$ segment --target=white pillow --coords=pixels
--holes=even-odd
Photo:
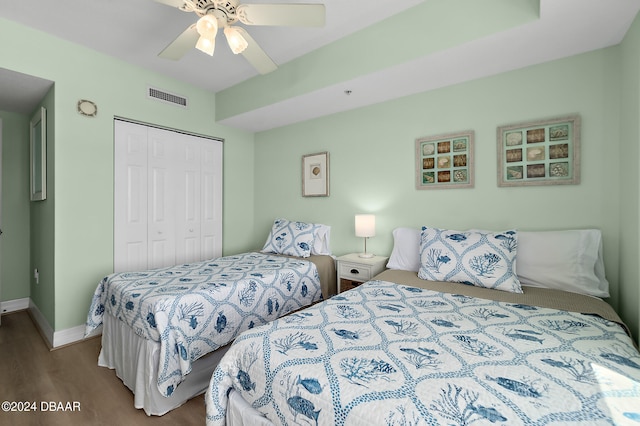
[[[310,256],[312,247],[314,243],[315,231],[317,227],[316,225],[279,218],[275,220],[270,233],[261,252],[269,253],[282,254],[306,258]]]
[[[427,280],[451,282],[458,282],[481,287],[517,293],[523,293],[516,273],[516,254],[518,242],[518,231],[512,230],[496,233],[481,231],[457,231],[423,227],[420,242],[420,260],[421,266],[417,277]]]
[[[516,258],[517,274],[520,283],[524,285],[556,289],[601,297],[609,297],[609,284],[606,278],[602,252],[602,243],[601,232],[596,229],[545,231],[518,231],[518,246]],[[394,244],[387,268],[419,272],[420,267],[420,230],[416,228],[396,228],[393,232]]]
[[[517,273],[521,283],[525,285],[555,289],[601,297],[609,297],[609,285],[604,273],[601,232],[596,229],[549,231],[532,232],[518,231],[519,244],[517,255]]]
[[[394,245],[388,262],[386,268],[391,269],[413,271],[417,272],[420,268],[420,240],[421,230],[416,228],[405,228],[401,227],[393,230]]]
[[[315,229],[314,241],[311,250],[311,255],[331,255],[330,242],[330,233],[331,227],[323,224],[315,224],[316,228]]]

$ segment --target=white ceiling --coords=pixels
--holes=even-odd
[[[235,55],[221,42],[212,58],[194,49],[176,62],[157,57],[163,49],[197,19],[196,15],[150,0],[0,0],[0,17],[17,22],[123,60],[192,84],[214,93],[253,77],[258,74],[241,55]],[[326,25],[322,28],[272,27],[246,27],[249,33],[277,64],[282,64],[392,15],[418,4],[424,0],[375,0],[375,5],[369,0],[250,0],[245,3],[324,3],[326,8]],[[11,109],[17,112],[31,112],[34,105],[27,101],[46,91],[51,83],[34,78],[16,86],[17,73],[8,73],[0,67],[0,109]],[[35,92],[32,96],[22,96],[29,91]]]
[[[265,130],[394,99],[541,63],[615,45],[621,42],[640,8],[640,0],[540,0],[540,18],[532,22],[448,49],[439,51],[420,58],[330,86],[222,120],[223,124],[255,131]],[[345,89],[352,91],[347,99],[338,99]]]
[[[305,94],[223,120],[223,124],[254,131],[263,130],[469,80],[617,44],[621,41],[640,8],[640,0],[540,0],[541,15],[539,20],[447,50]],[[136,65],[185,81],[212,92],[219,91],[258,75],[241,55],[234,55],[221,43],[212,58],[194,49],[178,62],[158,58],[157,54],[188,26],[196,20],[196,16],[150,0],[0,0],[0,16],[77,43]],[[427,0],[247,0],[248,3],[325,3],[327,13],[326,26],[321,28],[246,27],[253,37],[277,64],[284,63]],[[52,83],[0,69],[0,109],[27,112],[33,111],[33,99],[40,99]],[[348,102],[335,102],[334,93],[353,90]]]
[[[0,110],[26,114],[31,114],[52,86],[54,82],[36,77],[0,68]]]

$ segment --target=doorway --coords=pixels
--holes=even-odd
[[[11,153],[15,153],[13,142],[15,138],[15,130],[14,121],[17,115],[28,117],[34,110],[54,85],[53,81],[3,68],[0,68],[0,111],[9,114],[0,119],[0,228],[6,232],[0,238],[0,314],[5,311],[9,312],[20,309],[27,303],[27,298],[23,299],[22,295],[29,292],[29,281],[13,279],[14,275],[19,276],[20,272],[13,273],[15,268],[23,268],[19,271],[25,271],[26,266],[15,267],[10,260],[2,260],[12,255],[12,250],[6,248],[2,254],[2,246],[13,247],[13,239],[20,241],[24,240],[24,236],[28,231],[28,226],[21,221],[16,228],[14,221],[14,205],[16,193],[13,189],[15,183],[14,178],[15,160]],[[2,171],[2,161],[3,153],[8,163]],[[17,299],[13,297],[15,287],[19,287]],[[7,138],[2,146],[2,135],[7,132]],[[20,190],[20,194],[28,199],[28,193]],[[5,216],[2,218],[3,198]],[[4,195],[1,191],[3,184],[5,187]],[[24,162],[24,167],[28,168],[28,162]],[[18,162],[23,165],[22,156]],[[3,300],[8,297],[12,300]],[[6,279],[2,282],[3,275]],[[8,202],[8,196],[12,201]],[[5,178],[3,183],[2,174]]]

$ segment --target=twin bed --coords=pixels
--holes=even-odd
[[[334,294],[336,287],[335,262],[328,249],[329,230],[327,226],[277,219],[262,252],[252,252],[155,270],[115,273],[104,278],[97,286],[88,315],[85,334],[89,335],[102,328],[102,347],[97,364],[116,370],[117,375],[134,394],[134,406],[145,410],[148,415],[161,415],[182,404],[194,396],[205,391],[213,370],[233,339],[240,333],[317,302]]]
[[[268,425],[307,424],[356,425],[523,424],[532,425],[571,424],[637,424],[640,420],[640,354],[615,311],[599,298],[609,296],[602,261],[600,232],[592,230],[543,233],[467,231],[463,232],[425,228],[421,230],[401,229],[394,231],[394,247],[388,270],[362,285],[316,305],[240,334],[215,370],[205,396],[208,425]]]

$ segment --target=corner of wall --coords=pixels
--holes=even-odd
[[[29,300],[29,313],[49,349],[55,349],[70,344],[78,342],[85,339],[85,325],[81,325],[55,332],[44,316],[33,302],[32,300]],[[86,338],[96,337],[94,336],[101,334],[101,329],[98,330]]]
[[[53,339],[54,333],[53,329],[37,306],[33,301],[34,300],[29,299],[29,313],[40,333],[45,340],[45,342],[49,348],[53,348]]]

